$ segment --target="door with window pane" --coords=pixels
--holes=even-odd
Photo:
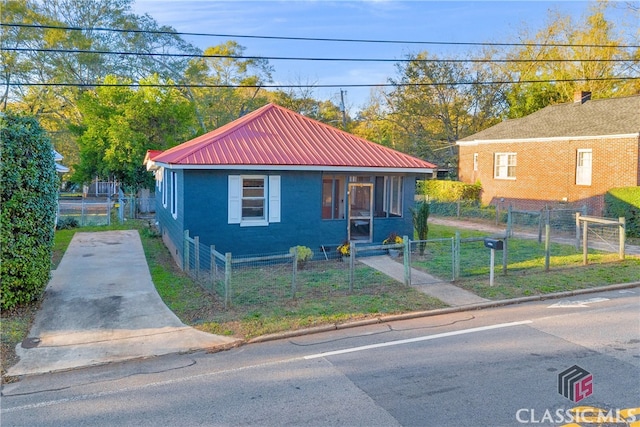
[[[350,183],[348,188],[349,212],[348,232],[349,240],[363,241],[370,242],[372,238],[373,214],[373,183]]]

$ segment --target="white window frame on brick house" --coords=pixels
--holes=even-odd
[[[252,175],[229,175],[228,180],[228,224],[240,224],[240,226],[266,226],[270,223],[280,222],[280,197],[281,191],[280,176]],[[262,215],[259,216],[249,215],[250,210],[254,211],[260,207],[260,201],[262,204]],[[251,182],[261,181],[263,185],[251,186]]]
[[[593,158],[592,149],[578,149],[576,159],[576,185],[590,186],[592,182],[592,160]]]
[[[171,173],[171,198],[170,202],[171,214],[175,220],[177,218],[177,209],[178,187],[177,172],[173,171]]]
[[[473,153],[473,171],[478,171],[478,153]]]
[[[494,153],[494,178],[497,179],[516,180],[516,174],[515,170],[517,163],[517,153],[513,152],[503,152],[499,153]]]

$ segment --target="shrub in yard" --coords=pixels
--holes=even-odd
[[[417,182],[416,194],[421,195],[428,196],[429,200],[447,201],[450,202],[461,200],[469,200],[480,201],[480,195],[482,188],[481,184],[478,182],[474,184],[467,184],[459,181],[437,180],[425,180]]]
[[[294,253],[294,249],[297,248],[297,256],[298,264],[299,266],[303,266],[308,260],[312,259],[314,255],[313,251],[309,248],[305,246],[298,246],[290,248],[290,253],[292,254]]]
[[[418,240],[420,240],[419,247],[419,251],[420,255],[424,255],[425,247],[426,243],[423,241],[427,240],[428,236],[429,227],[428,226],[428,220],[430,212],[430,208],[428,203],[424,202],[419,202],[415,208],[411,208],[411,212],[413,221],[414,228],[417,234]]]
[[[58,179],[55,168],[52,144],[35,118],[8,113],[0,114],[0,133],[1,149],[0,180],[1,184],[0,207],[1,285],[0,306],[5,310],[37,299],[41,294],[49,279],[53,242]]]
[[[623,187],[610,189],[605,195],[605,216],[615,218],[622,217],[626,217],[626,234],[630,237],[640,237],[640,187]]]
[[[56,229],[60,230],[67,229],[77,228],[79,226],[78,222],[75,218],[71,217],[67,217],[65,218],[60,218],[58,219]]]

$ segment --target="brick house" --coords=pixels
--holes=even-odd
[[[482,186],[482,204],[510,204],[520,209],[540,209],[546,205],[578,207],[586,205],[589,214],[602,216],[604,205],[604,194],[613,187],[640,186],[640,95],[616,98],[592,100],[589,92],[576,92],[574,102],[549,106],[520,119],[508,120],[458,141],[459,151],[459,176],[461,181],[468,183],[480,182]]]

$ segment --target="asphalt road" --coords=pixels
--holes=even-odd
[[[640,287],[626,290],[445,315],[336,331],[250,345],[215,354],[199,353],[175,355],[26,378],[18,383],[3,386],[1,426],[153,426],[240,425],[278,426],[285,425],[360,426],[474,426],[563,425],[572,421],[569,409],[587,404],[617,414],[623,409],[640,408]],[[591,375],[590,385],[577,390],[585,397],[578,402],[558,393],[558,374],[575,365]]]

